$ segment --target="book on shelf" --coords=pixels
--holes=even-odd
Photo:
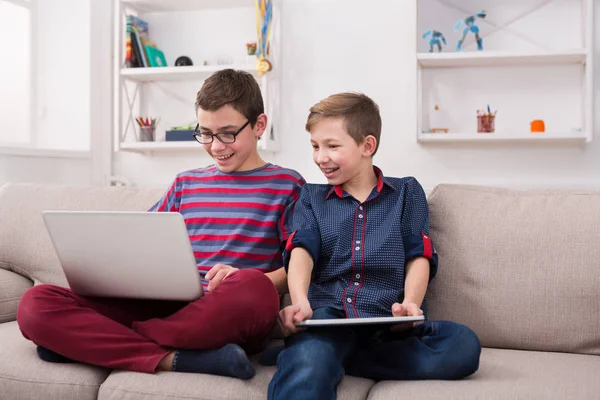
[[[149,58],[149,63],[151,67],[164,67],[168,66],[163,52],[159,49],[150,45],[146,45],[146,53]]]
[[[166,66],[166,61],[163,53],[159,50],[154,42],[149,39],[149,27],[147,22],[134,15],[126,15],[126,30],[125,43],[126,49],[125,66],[133,68],[140,67],[146,68],[156,66]],[[157,55],[161,57],[157,59]]]
[[[125,42],[125,67],[129,68],[133,67],[135,63],[134,58],[132,44],[131,36],[132,28],[132,20],[128,16],[126,19]]]
[[[138,67],[149,67],[148,57],[145,51],[140,34],[134,25],[130,34],[131,38],[132,45],[134,56],[135,54],[136,63]]]

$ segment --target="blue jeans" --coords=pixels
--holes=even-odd
[[[375,326],[311,328],[286,339],[286,345],[277,358],[277,370],[270,383],[268,393],[268,399],[304,399],[335,400],[338,385],[345,374],[377,380],[460,379],[473,373],[478,369],[481,350],[480,343],[475,333],[466,326],[447,321],[428,321],[404,333],[394,333],[385,328]],[[343,311],[327,308],[314,309],[313,319],[344,318]]]

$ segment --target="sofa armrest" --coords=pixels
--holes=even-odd
[[[30,280],[14,272],[0,268],[0,323],[2,323],[15,320],[18,305],[21,297],[26,290],[33,286],[33,282]]]

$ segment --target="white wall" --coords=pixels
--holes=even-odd
[[[585,186],[600,187],[600,122],[596,116],[595,141],[586,145],[525,144],[453,144],[421,145],[416,142],[416,67],[413,56],[420,39],[416,37],[416,4],[411,0],[372,0],[368,2],[358,0],[282,0],[282,106],[281,131],[283,135],[282,151],[270,158],[277,163],[297,169],[310,181],[325,182],[318,170],[313,164],[307,134],[303,128],[308,108],[323,97],[338,91],[360,90],[373,97],[380,105],[384,124],[381,148],[374,161],[389,175],[415,175],[427,189],[441,182],[525,186]],[[199,148],[197,153],[184,153],[152,157],[126,153],[115,154],[112,173],[128,177],[136,185],[165,186],[181,170],[204,165],[210,162]],[[33,162],[28,158],[0,157],[0,182],[10,179],[45,179],[63,182],[85,180],[91,169],[84,160],[70,160],[62,161],[46,159]],[[597,30],[594,54],[597,78],[600,65],[600,38]],[[600,25],[600,0],[596,0],[596,25]],[[594,92],[600,92],[600,79],[596,78]],[[600,105],[596,102],[595,116],[600,115]]]
[[[416,77],[415,50],[416,10],[414,1],[373,0],[367,4],[358,0],[306,0],[302,1],[286,1],[283,8],[282,39],[283,54],[282,71],[282,114],[283,151],[275,157],[278,162],[299,170],[308,181],[326,182],[319,170],[313,165],[308,136],[304,129],[309,107],[330,94],[343,91],[361,91],[373,98],[380,106],[384,129],[376,162],[388,175],[408,173],[403,166],[416,165],[423,155],[416,151]]]
[[[58,0],[46,1],[42,0],[37,2],[37,49],[37,92],[37,120],[35,126],[37,134],[38,147],[53,149],[90,150],[90,87],[92,80],[90,73],[90,54],[97,49],[90,45],[90,20],[92,16],[90,10],[90,0]]]
[[[285,111],[283,130],[286,134],[282,152],[276,156],[276,161],[300,170],[309,181],[325,182],[316,167],[312,165],[307,135],[303,129],[309,106],[331,93],[348,90],[362,90],[380,104],[383,121],[382,145],[374,161],[389,175],[401,176],[414,175],[429,189],[441,182],[525,186],[589,186],[600,187],[600,136],[598,132],[600,104],[596,103],[595,140],[587,145],[555,145],[544,143],[514,145],[490,143],[473,145],[461,144],[420,145],[416,141],[416,70],[414,55],[417,40],[415,36],[415,1],[373,0],[368,3],[358,0],[289,0],[284,2],[283,45],[283,84],[282,107]],[[594,54],[597,78],[600,68],[600,38],[597,30]],[[600,1],[596,0],[596,27],[600,21]],[[595,80],[595,93],[600,92],[600,79]]]
[[[309,106],[332,93],[351,90],[364,91],[380,105],[383,122],[382,145],[374,161],[389,175],[401,176],[414,175],[429,189],[441,182],[521,186],[585,186],[600,187],[600,135],[596,127],[595,141],[586,145],[559,145],[546,143],[526,144],[435,144],[420,145],[416,141],[416,69],[414,54],[421,40],[416,37],[416,2],[407,0],[372,0],[367,3],[360,0],[282,0],[282,79],[281,114],[282,151],[270,158],[275,162],[299,170],[308,181],[324,182],[322,175],[312,163],[308,135],[303,129]],[[116,154],[115,174],[129,176],[136,185],[166,185],[179,170],[210,163],[199,151],[195,154],[150,157],[128,154]],[[596,69],[600,68],[600,39],[596,31],[595,55]],[[600,0],[596,0],[596,20],[600,23]],[[596,79],[595,92],[600,90],[600,79]],[[595,115],[599,115],[600,107],[597,102]],[[595,127],[600,126],[596,117]],[[546,40],[555,40],[549,35]]]

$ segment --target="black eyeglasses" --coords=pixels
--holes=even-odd
[[[198,143],[203,144],[211,144],[214,140],[215,136],[221,143],[228,144],[235,143],[237,135],[251,122],[249,120],[244,124],[235,132],[220,132],[215,134],[199,132],[199,124],[196,125],[193,136]]]

